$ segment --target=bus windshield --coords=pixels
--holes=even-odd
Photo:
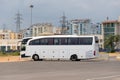
[[[22,40],[21,45],[21,51],[25,51],[26,49],[26,45],[28,41],[29,40],[33,38],[26,38]]]

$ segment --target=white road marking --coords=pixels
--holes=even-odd
[[[111,78],[120,77],[120,75],[115,75],[111,76],[108,76],[95,78],[87,79],[85,80],[99,80],[105,79],[109,78],[107,79]]]

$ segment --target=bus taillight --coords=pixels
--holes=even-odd
[[[96,55],[96,51],[94,51],[94,57]]]

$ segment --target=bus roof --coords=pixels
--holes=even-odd
[[[42,38],[46,38],[59,37],[94,37],[96,36],[88,35],[50,35],[48,36],[40,36],[34,37],[30,40]]]
[[[26,37],[22,38],[22,40],[25,39],[34,38],[32,37]]]

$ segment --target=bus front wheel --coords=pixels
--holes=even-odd
[[[70,60],[73,61],[78,61],[78,57],[75,53],[74,55],[71,55]]]
[[[36,54],[34,54],[32,58],[34,61],[39,61],[39,56]]]

